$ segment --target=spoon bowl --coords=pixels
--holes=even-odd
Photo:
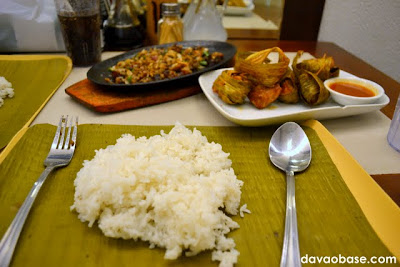
[[[287,184],[286,214],[285,225],[285,230],[281,261],[280,265],[281,267],[285,266],[289,267],[297,266],[301,266],[300,253],[297,226],[297,219],[295,199],[295,185],[294,172],[304,171],[309,165],[311,161],[311,147],[307,136],[300,126],[293,122],[287,122],[278,128],[272,136],[269,146],[269,154],[271,162],[280,169],[286,172]]]
[[[269,155],[272,163],[277,167],[285,172],[289,171],[298,172],[305,170],[309,165],[311,161],[311,147],[308,139],[305,133],[299,125],[293,122],[287,122],[277,129],[273,135],[270,142],[269,149]]]

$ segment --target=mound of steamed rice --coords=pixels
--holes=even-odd
[[[0,107],[3,106],[4,102],[4,99],[8,98],[12,98],[14,95],[14,89],[12,88],[12,84],[5,79],[4,77],[0,76]]]
[[[99,227],[105,235],[110,237],[148,241],[151,249],[156,246],[166,249],[165,259],[176,259],[183,253],[187,256],[195,255],[204,250],[212,250],[212,260],[220,261],[220,266],[231,266],[236,263],[239,253],[235,248],[234,240],[225,236],[232,230],[240,226],[226,214],[236,215],[239,209],[242,181],[237,179],[228,156],[219,144],[211,142],[196,129],[192,131],[177,122],[169,134],[163,133],[149,138],[143,137],[137,138],[127,133],[117,140],[116,144],[96,151],[95,157],[89,161],[85,161],[75,180],[75,200],[72,209],[79,213],[78,218],[92,226],[97,219]]]

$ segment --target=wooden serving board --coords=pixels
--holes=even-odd
[[[64,91],[74,99],[88,107],[98,112],[107,113],[120,111],[142,107],[162,103],[187,97],[201,92],[201,87],[197,84],[181,84],[178,86],[163,86],[157,89],[153,88],[134,89],[130,90],[126,89],[122,90],[109,87],[102,87],[86,79],[74,84]]]

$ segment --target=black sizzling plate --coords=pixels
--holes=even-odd
[[[208,71],[222,67],[226,63],[233,58],[236,52],[236,47],[226,42],[210,41],[185,41],[181,42],[150,46],[139,48],[109,59],[96,64],[87,72],[87,78],[91,81],[97,84],[117,88],[133,88],[131,89],[140,88],[147,86],[162,85],[168,83],[197,78],[201,74]],[[222,61],[218,63],[187,75],[168,79],[144,83],[124,84],[111,84],[105,81],[105,77],[111,78],[111,73],[108,69],[121,61],[131,57],[144,49],[157,48],[162,48],[171,46],[174,44],[181,45],[184,47],[193,47],[197,46],[208,47],[210,54],[214,52],[219,52],[223,53],[224,57]]]

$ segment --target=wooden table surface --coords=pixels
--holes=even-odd
[[[400,84],[391,78],[367,63],[348,52],[334,43],[324,42],[284,41],[277,40],[241,39],[229,39],[228,42],[236,46],[239,51],[257,51],[276,46],[280,47],[284,52],[294,52],[301,50],[308,52],[316,57],[320,57],[326,54],[333,57],[337,66],[346,71],[360,77],[374,81],[381,85],[390,99],[390,103],[385,107],[380,110],[391,119],[393,115],[398,97],[400,92]],[[389,174],[371,175],[373,178],[382,188],[395,202],[400,207],[400,173],[395,173],[393,174]]]

